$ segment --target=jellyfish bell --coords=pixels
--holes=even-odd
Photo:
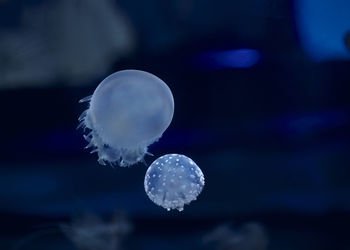
[[[98,86],[92,96],[82,99],[81,102],[89,102],[89,108],[81,115],[79,119],[81,123],[79,126],[91,130],[88,134],[83,136],[89,143],[87,147],[94,147],[93,151],[98,153],[98,160],[100,164],[105,165],[105,162],[122,166],[129,166],[143,160],[144,156],[147,152],[148,146],[159,139],[170,124],[174,113],[174,100],[170,89],[163,81],[154,75],[140,70],[124,70],[115,73],[104,79]]]
[[[149,198],[156,204],[168,210],[175,209],[182,211],[185,204],[188,204],[192,201],[197,199],[197,197],[201,192],[204,186],[204,176],[201,170],[193,160],[186,156],[178,154],[167,154],[157,159],[151,164],[146,173],[144,183],[145,190]]]

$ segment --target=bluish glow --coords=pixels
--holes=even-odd
[[[321,192],[305,192],[301,194],[296,192],[294,193],[283,193],[283,195],[277,194],[272,194],[268,196],[263,198],[262,200],[266,205],[276,207],[283,209],[287,209],[292,211],[301,212],[324,213],[329,207],[332,202],[332,199],[336,199],[334,197],[330,197],[327,193]]]
[[[253,66],[257,64],[261,56],[259,51],[252,49],[238,49],[234,50],[209,51],[201,53],[194,57],[194,61],[197,66],[202,69],[207,70],[215,70],[231,68],[248,68]]]
[[[349,122],[349,113],[344,111],[339,111],[335,110],[333,111],[323,111],[315,112],[304,114],[293,114],[287,115],[278,118],[271,121],[271,127],[284,133],[293,135],[297,134],[301,134],[316,133],[333,129],[337,128],[344,125]]]
[[[312,113],[307,115],[291,118],[286,122],[285,126],[285,130],[294,133],[298,132],[299,133],[318,132],[323,130],[327,130],[341,126],[348,122],[348,113],[340,111],[332,111],[334,112],[328,111],[330,112],[326,112]]]
[[[309,56],[312,59],[316,61],[323,61],[331,59],[350,59],[350,51],[346,48],[345,41],[345,34],[350,31],[350,1],[346,0],[296,0],[296,19],[297,27],[302,45],[305,51]]]

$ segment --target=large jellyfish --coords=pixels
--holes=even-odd
[[[185,204],[189,204],[191,201],[196,200],[197,197],[201,192],[204,186],[204,175],[198,166],[189,158],[183,155],[177,154],[168,154],[158,158],[151,164],[146,173],[144,182],[145,190],[150,199],[156,204],[168,210],[175,209],[182,211]]]
[[[81,100],[80,102],[89,101],[89,107],[79,118],[80,123],[79,127],[87,128],[91,131],[83,137],[89,142],[86,148],[93,147],[91,153],[98,152],[98,162],[104,166],[108,161],[111,165],[129,166],[143,160],[145,154],[147,154],[148,146],[160,138],[171,122],[174,111],[174,100],[170,89],[163,81],[154,75],[143,71],[135,70],[124,70],[115,73],[104,79],[98,86],[92,95]]]

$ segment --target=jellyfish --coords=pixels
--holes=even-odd
[[[204,186],[204,176],[200,168],[196,164],[195,162],[185,155],[177,154],[168,154],[158,158],[151,164],[146,173],[144,182],[145,190],[149,198],[156,204],[168,210],[175,209],[182,211],[185,205],[196,199],[201,192]]]
[[[144,160],[145,154],[150,154],[148,151],[148,146],[159,139],[170,124],[174,113],[174,100],[170,89],[163,81],[154,75],[140,70],[123,70],[110,75],[101,82],[92,95],[81,100],[80,102],[89,102],[89,106],[87,110],[83,112],[79,118],[80,124],[77,128],[82,127],[90,131],[83,136],[88,142],[87,148],[93,147],[92,153],[98,152],[98,162],[103,165],[109,163],[114,167],[117,163],[121,166],[129,166]]]

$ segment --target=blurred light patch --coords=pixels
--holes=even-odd
[[[349,122],[349,113],[344,111],[327,111],[321,112],[314,112],[307,114],[291,115],[280,118],[274,121],[274,127],[288,134],[303,134],[319,132],[335,129],[344,125]]]
[[[237,49],[235,50],[207,51],[199,54],[193,57],[193,62],[196,67],[203,70],[216,70],[234,68],[249,68],[255,65],[259,62],[261,56],[259,51],[252,49]]]
[[[56,85],[58,80],[70,85],[84,85],[96,78],[101,78],[115,62],[127,56],[134,51],[137,42],[134,29],[126,14],[118,6],[115,1],[107,0],[96,1],[92,0],[79,1],[63,0],[55,1],[41,1],[37,4],[24,4],[31,1],[22,1],[24,5],[11,15],[20,15],[18,24],[12,28],[6,27],[0,31],[0,88],[17,88],[24,87]]]
[[[297,28],[302,46],[304,50],[311,59],[315,61],[340,60],[345,60],[350,59],[350,51],[347,44],[347,35],[350,31],[350,0],[296,0],[296,20]]]

